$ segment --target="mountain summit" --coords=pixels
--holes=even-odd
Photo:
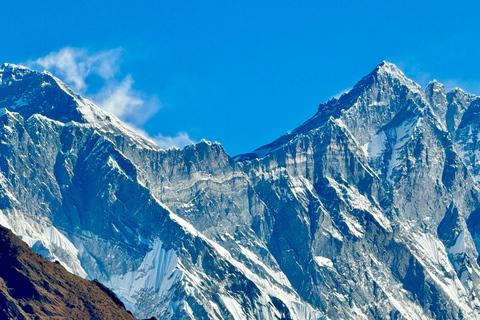
[[[3,65],[0,76],[0,224],[10,228],[41,255],[60,262],[68,270],[86,278],[97,279],[111,289],[138,318],[173,319],[480,319],[480,275],[479,258],[480,218],[479,114],[480,99],[457,88],[448,93],[439,82],[432,82],[424,90],[392,64],[384,61],[343,96],[320,105],[316,114],[293,131],[251,153],[231,158],[218,143],[202,142],[181,149],[162,150],[130,130],[117,119],[76,94],[47,72],[39,73],[19,66]]]
[[[405,104],[422,104],[421,99],[423,94],[420,86],[405,76],[394,64],[385,61],[375,67],[373,71],[362,79],[347,93],[338,98],[334,98],[327,102],[319,105],[318,112],[310,119],[290,133],[267,145],[257,149],[252,154],[237,156],[238,159],[250,159],[257,156],[261,157],[292,140],[299,135],[305,134],[319,128],[331,119],[340,119],[348,125],[354,135],[360,138],[365,136],[368,140],[378,127],[384,125],[393,119]],[[356,130],[361,130],[362,134],[357,134]]]

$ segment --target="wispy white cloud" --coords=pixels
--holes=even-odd
[[[33,68],[38,66],[55,74],[68,84],[75,90],[83,94],[87,92],[88,87],[85,80],[88,76],[94,74],[99,76],[105,80],[113,79],[118,70],[119,59],[122,51],[121,47],[114,49],[91,54],[85,48],[76,48],[66,47],[56,52],[52,52],[46,56],[30,62],[26,63]]]
[[[188,133],[184,132],[180,132],[175,136],[174,137],[168,136],[164,136],[161,134],[157,134],[154,138],[153,136],[153,140],[161,149],[166,149],[170,147],[175,146],[179,148],[183,148],[185,146],[189,144],[196,143],[189,137]]]
[[[158,146],[163,149],[167,149],[173,147],[182,148],[190,144],[194,144],[198,142],[190,138],[187,132],[182,131],[178,133],[174,136],[165,136],[159,133],[152,137],[143,129],[137,127],[133,127],[127,124],[131,130],[137,133],[146,137],[153,142]]]
[[[348,89],[346,89],[341,91],[332,97],[331,99],[334,98],[334,99],[338,99],[343,95],[347,93],[352,89],[350,88]]]
[[[157,96],[149,96],[132,88],[134,82],[131,76],[127,75],[123,80],[119,82],[112,80],[102,87],[102,88],[98,93],[88,96],[105,110],[111,112],[124,121],[136,126],[141,126],[149,119],[159,111],[162,105]]]
[[[105,110],[112,113],[131,126],[135,130],[148,136],[141,127],[162,108],[162,103],[157,96],[144,93],[133,88],[134,81],[130,73],[123,77],[119,77],[119,67],[121,63],[121,55],[124,49],[120,48],[91,53],[85,48],[66,47],[56,52],[52,52],[44,57],[29,61],[25,64],[31,68],[48,70],[61,79],[74,90],[87,97]],[[157,143],[159,147],[164,148],[175,146],[180,148],[193,142],[186,132],[181,132],[174,136],[165,136],[159,133],[151,139]],[[92,89],[87,78],[93,75],[103,80],[103,84]]]

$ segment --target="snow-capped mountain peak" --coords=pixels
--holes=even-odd
[[[32,70],[24,66],[15,64],[7,63],[3,63],[0,67],[0,73],[9,72],[11,73],[16,71],[20,70],[28,72],[32,72]]]
[[[379,128],[391,121],[396,114],[404,107],[411,111],[424,105],[422,88],[416,83],[406,77],[400,69],[393,64],[385,61],[375,67],[373,71],[362,79],[347,93],[336,99],[320,104],[317,113],[311,118],[290,133],[283,136],[271,143],[256,150],[250,154],[237,156],[237,159],[249,159],[266,155],[289,141],[293,141],[299,135],[303,135],[320,128],[331,118],[341,120],[355,137],[358,137],[361,144],[367,143]]]
[[[34,115],[41,115],[53,120],[66,124],[73,122],[91,126],[103,132],[112,134],[119,133],[130,138],[139,147],[158,149],[155,143],[139,134],[121,121],[115,115],[103,110],[89,100],[77,94],[59,79],[47,71],[39,72],[22,66],[5,63],[0,68],[0,91],[2,98],[0,102],[0,107],[20,114],[23,118],[27,119]]]
[[[402,78],[405,77],[404,73],[394,64],[386,61],[384,60],[379,64],[375,67],[374,72],[381,73],[387,73],[396,77]]]
[[[424,91],[391,63],[383,62],[345,94],[320,105],[315,115],[290,133],[248,155],[233,160],[218,143],[203,142],[180,149],[159,150],[135,135],[120,122],[75,93],[51,75],[3,66],[5,79],[0,88],[0,165],[0,224],[9,226],[37,251],[60,262],[72,271],[107,283],[140,318],[154,316],[164,319],[468,319],[480,319],[480,270],[478,254],[480,247],[480,147],[479,98],[459,90],[447,93],[441,84],[432,81]]]
[[[354,87],[366,87],[382,85],[382,89],[384,90],[388,88],[388,86],[406,86],[410,90],[418,93],[421,89],[420,85],[419,85],[410,79],[406,77],[404,73],[394,64],[389,62],[384,61],[376,66],[374,70],[368,75],[358,82]]]

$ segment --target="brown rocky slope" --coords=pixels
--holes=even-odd
[[[0,319],[135,319],[125,308],[122,302],[108,289],[97,281],[90,281],[83,279],[68,272],[58,263],[52,263],[36,253],[9,230],[0,225]]]

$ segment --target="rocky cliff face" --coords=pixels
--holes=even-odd
[[[431,82],[425,91],[404,76],[394,65],[383,63],[345,95],[320,106],[315,116],[290,134],[248,156],[250,161],[242,161],[246,156],[237,157],[259,182],[272,180],[269,175],[275,167],[283,172],[284,187],[278,186],[279,190],[289,193],[293,202],[305,203],[297,212],[279,203],[285,202],[279,191],[267,198],[275,200],[271,205],[285,210],[278,217],[290,216],[289,223],[279,229],[282,233],[280,238],[290,245],[277,251],[276,259],[288,262],[299,259],[284,252],[299,253],[305,259],[288,278],[303,279],[296,288],[303,298],[333,316],[348,317],[348,309],[353,310],[358,318],[393,318],[402,316],[409,319],[433,318],[438,319],[478,318],[478,253],[468,224],[478,207],[478,187],[461,149],[469,142],[461,133],[458,118],[465,119],[475,105],[475,97],[466,94],[454,102],[457,90],[447,95],[440,84]],[[300,232],[308,242],[294,241]],[[291,220],[299,220],[293,231]],[[340,294],[331,295],[332,287]],[[275,188],[265,188],[270,195]],[[286,266],[282,270],[293,270]]]
[[[1,97],[6,107],[1,109],[0,158],[0,223],[10,228],[38,252],[50,259],[60,261],[68,270],[84,277],[98,279],[113,290],[138,318],[154,316],[164,319],[253,317],[271,319],[287,314],[294,318],[318,318],[322,313],[303,303],[271,256],[267,266],[251,250],[267,252],[265,248],[252,243],[253,233],[248,225],[250,221],[249,205],[263,206],[249,187],[248,179],[218,144],[203,143],[180,150],[163,151],[147,140],[130,131],[113,116],[105,113],[90,102],[76,95],[49,73],[37,73],[22,67],[7,64],[2,67]],[[239,219],[244,219],[246,224],[239,229],[250,234],[249,242],[230,250],[215,241],[216,237],[227,237],[230,244]],[[75,109],[64,113],[76,115],[73,119],[60,116],[48,117],[47,112],[56,101],[70,101],[62,107]],[[206,223],[199,216],[195,227],[184,219],[197,216],[190,208],[211,214]],[[217,230],[206,230],[214,218],[220,220],[228,214],[230,221]],[[13,95],[9,92],[13,86],[23,86],[23,94]],[[39,83],[45,88],[56,87],[51,92],[43,94],[37,91]],[[255,271],[264,267],[271,280]],[[38,94],[46,100],[38,107]],[[183,219],[177,213],[185,213]]]
[[[154,144],[132,132],[114,117],[71,91],[52,75],[6,64],[0,70],[0,223],[10,228],[38,252],[48,258],[60,261],[69,270],[86,278],[97,278],[116,293],[136,316],[178,319],[379,319],[475,319],[480,317],[478,247],[480,243],[480,213],[478,176],[476,108],[480,106],[478,98],[457,89],[447,93],[441,84],[432,81],[424,91],[393,65],[383,62],[346,94],[321,105],[314,116],[289,134],[249,154],[231,158],[218,143],[203,142],[182,149],[159,150]]]

